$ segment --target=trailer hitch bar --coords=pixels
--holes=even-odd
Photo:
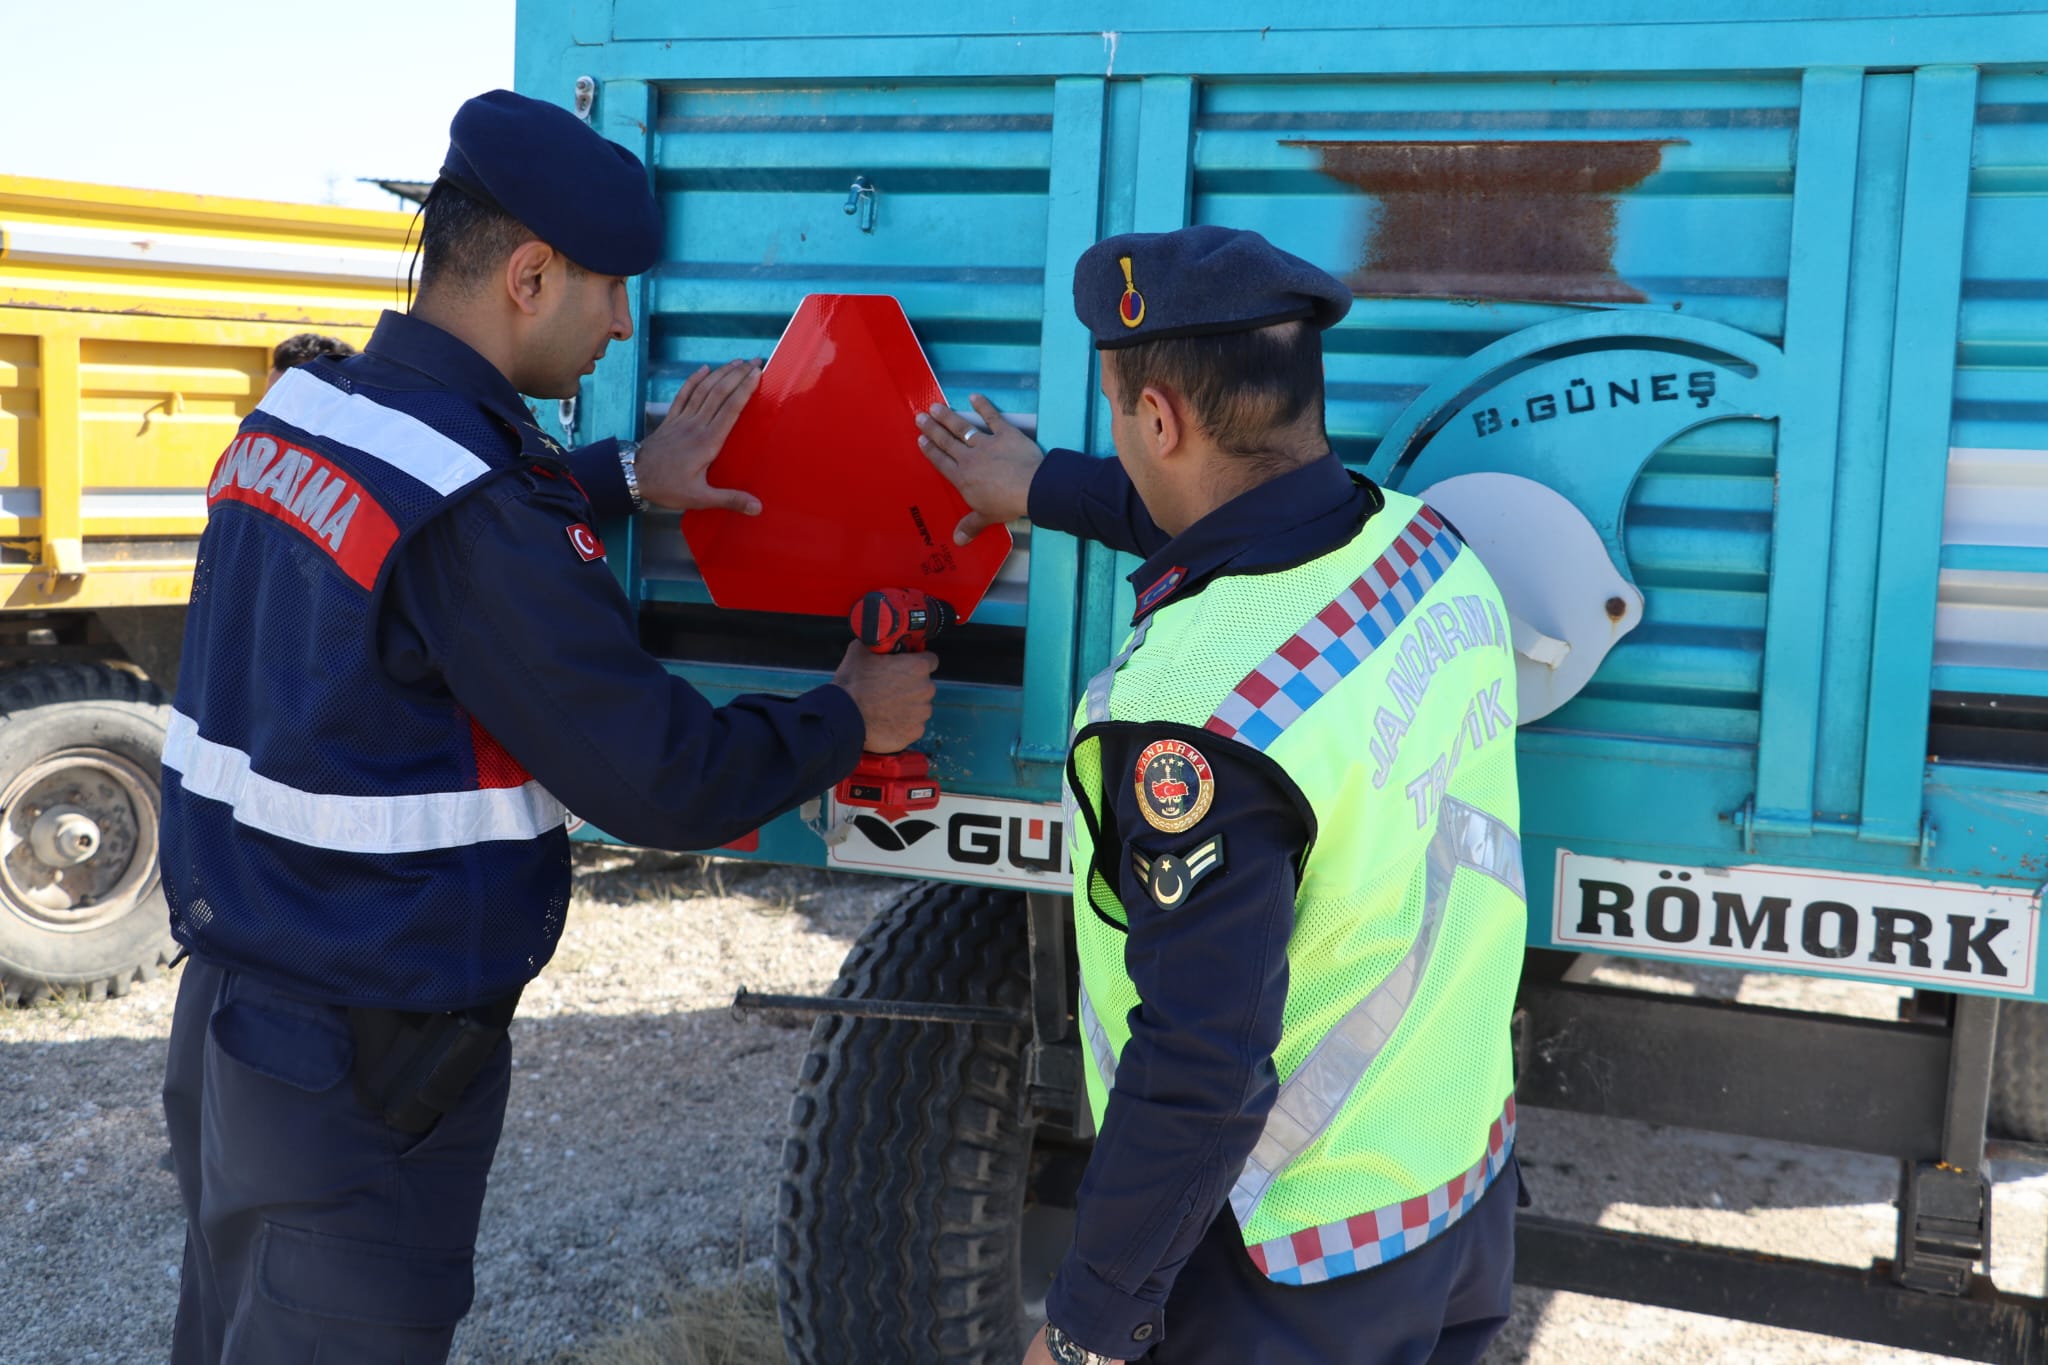
[[[1031,1020],[1024,1012],[985,1006],[959,1005],[936,1002],[864,999],[808,995],[782,995],[751,992],[743,986],[736,993],[731,1007],[735,1018],[741,1020],[756,1011],[970,1025],[995,1025],[1025,1028]]]

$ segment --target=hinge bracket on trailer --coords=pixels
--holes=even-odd
[[[1907,1166],[1895,1277],[1902,1286],[1924,1292],[1960,1296],[1970,1291],[1975,1264],[1985,1258],[1990,1242],[1991,1206],[1989,1180],[1982,1172],[1966,1171],[1943,1162],[1923,1161]]]
[[[1758,811],[1752,795],[1727,817],[1741,837],[1743,854],[1753,856],[1757,853],[1758,836],[1809,838],[1816,834],[1816,824],[1811,814],[1781,815]],[[1848,824],[1826,826],[1825,831],[1849,834],[1866,842],[1915,845],[1917,867],[1930,868],[1937,839],[1937,832],[1930,818],[1923,815],[1918,829],[1901,835],[1875,830],[1867,826]]]

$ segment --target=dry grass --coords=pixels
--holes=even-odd
[[[670,1292],[658,1313],[591,1342],[560,1358],[558,1365],[787,1365],[772,1280],[765,1274],[754,1274]]]

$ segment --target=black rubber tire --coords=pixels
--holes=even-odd
[[[2048,1143],[2048,1003],[2007,1000],[2000,1003],[1989,1113],[1987,1127],[1992,1134],[2035,1143]]]
[[[148,810],[135,812],[138,825],[146,820],[152,839],[160,813],[161,756],[170,709],[156,686],[131,672],[98,663],[37,665],[0,674],[0,792],[39,761],[68,749],[100,750],[124,760],[148,780],[143,795]],[[125,994],[132,982],[153,978],[175,953],[161,882],[152,857],[146,881],[129,908],[107,922],[69,931],[29,916],[7,893],[0,893],[0,999],[7,1004],[32,1003],[54,988],[91,999]],[[0,822],[11,816],[0,809]]]
[[[778,1299],[790,1364],[1015,1365],[1027,1340],[1020,1281],[1020,1232],[1033,1132],[1019,1117],[1028,1029],[822,1016],[814,1027],[790,1113],[777,1225]],[[831,994],[842,997],[929,1001],[1027,1009],[1030,994],[1025,910],[1021,893],[946,884],[919,884],[894,901],[867,926],[847,956]]]

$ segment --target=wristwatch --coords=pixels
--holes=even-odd
[[[638,442],[622,439],[618,444],[618,457],[624,481],[635,510],[645,510],[646,502],[641,492],[637,475],[637,460]]]
[[[1092,1352],[1075,1343],[1058,1327],[1048,1323],[1046,1334],[1046,1344],[1051,1357],[1061,1365],[1114,1365],[1116,1358]]]

